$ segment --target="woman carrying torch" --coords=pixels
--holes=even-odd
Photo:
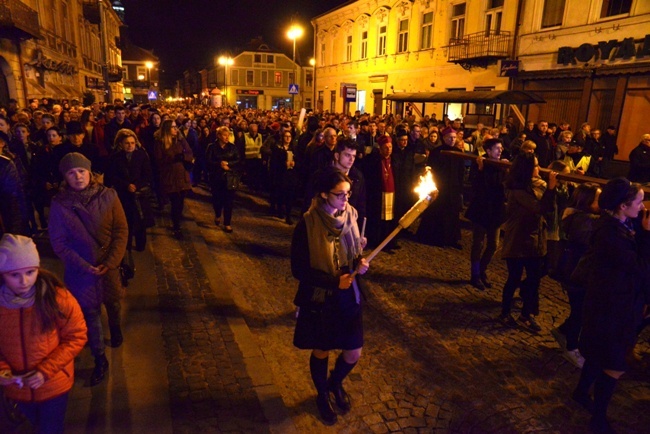
[[[294,231],[291,248],[291,260],[292,274],[300,283],[294,302],[298,308],[297,320],[294,337],[294,345],[301,349],[311,349],[310,366],[311,376],[318,394],[316,401],[321,419],[327,426],[336,423],[337,417],[330,403],[330,393],[340,414],[346,414],[351,408],[349,396],[342,387],[342,382],[356,364],[361,354],[363,339],[361,296],[358,280],[352,273],[363,274],[369,269],[369,263],[360,256],[367,240],[360,235],[357,223],[357,211],[348,203],[351,189],[351,180],[344,174],[332,168],[322,172],[316,182],[316,193],[308,210]],[[329,350],[342,350],[328,379],[328,366]]]

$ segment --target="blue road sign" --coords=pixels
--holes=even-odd
[[[299,85],[294,84],[290,84],[288,90],[289,94],[294,95],[299,93]]]

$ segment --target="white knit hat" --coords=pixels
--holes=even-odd
[[[31,238],[19,235],[4,234],[0,242],[0,273],[4,273],[25,268],[40,266],[40,258],[36,246]]]

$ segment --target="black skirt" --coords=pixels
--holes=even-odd
[[[324,303],[320,304],[312,304],[300,307],[295,330],[293,343],[297,348],[304,349],[335,350],[333,349],[351,350],[363,347],[363,335],[362,312],[361,304],[357,304],[354,291],[352,287],[347,290],[339,290]]]

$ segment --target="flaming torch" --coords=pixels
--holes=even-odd
[[[365,259],[369,262],[402,230],[409,227],[438,196],[438,190],[432,176],[431,168],[427,165],[424,175],[420,176],[420,182],[414,190],[419,196],[419,200],[411,208],[399,221],[397,226]],[[356,270],[353,275],[357,274]]]

